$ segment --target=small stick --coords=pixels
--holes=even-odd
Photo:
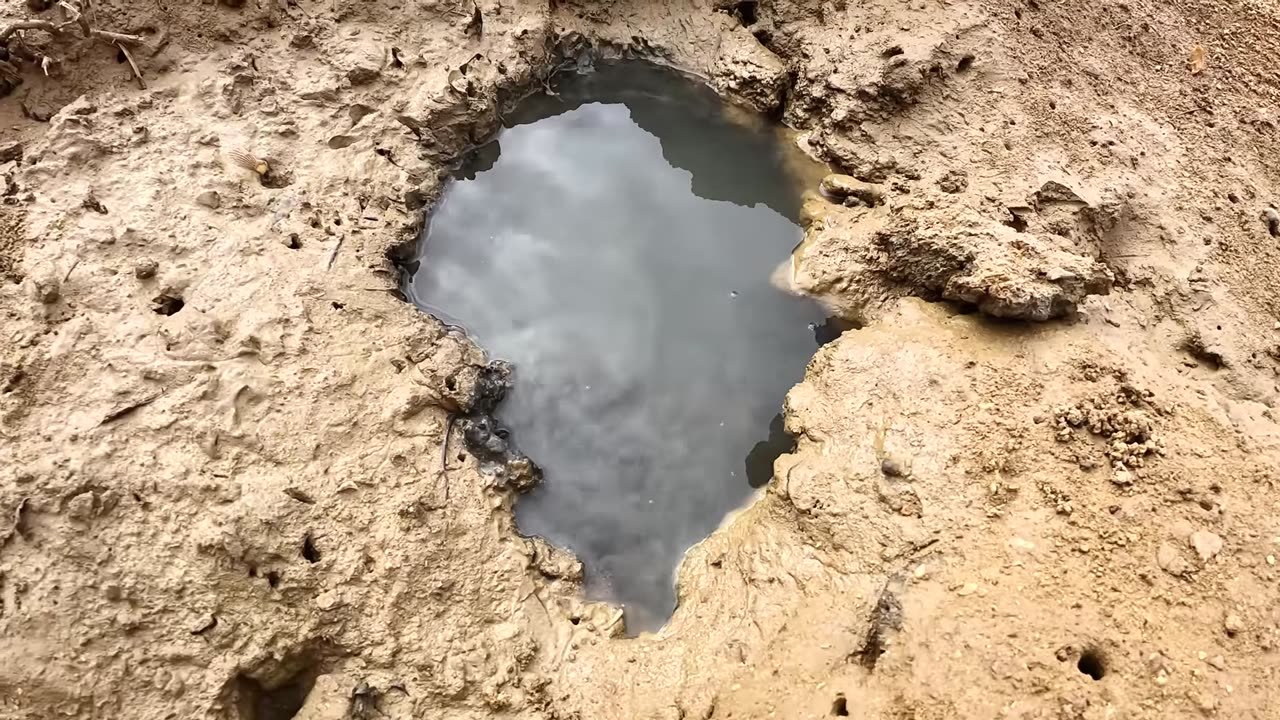
[[[146,89],[146,84],[137,65],[134,60],[131,53],[125,45],[120,43],[116,43],[117,48],[118,47],[125,57],[133,71],[138,81],[140,88],[144,90]]]
[[[75,259],[64,275],[62,282],[65,283],[68,281],[72,273],[76,268],[81,261],[81,257],[76,257]]]
[[[331,252],[327,261],[326,270],[331,270],[336,260],[339,251],[342,246],[344,240],[344,236],[339,236],[336,243]]]
[[[63,35],[67,26],[76,22],[74,20],[61,24],[40,20],[29,20],[14,23],[0,29],[0,43],[4,43],[17,32],[27,30],[42,30],[55,35]],[[90,29],[86,36],[109,42],[131,45],[141,44],[144,40],[143,36],[132,35],[95,29]]]

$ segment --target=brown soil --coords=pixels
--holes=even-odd
[[[1075,718],[1280,717],[1280,635],[1277,374],[1280,363],[1280,241],[1267,226],[1280,175],[1280,7],[1276,3],[868,0],[458,2],[369,0],[146,3],[100,0],[84,7],[95,27],[145,36],[131,51],[148,86],[142,90],[118,48],[101,40],[29,31],[6,51],[24,81],[0,102],[0,149],[21,142],[22,158],[0,164],[0,717],[9,718],[724,718]],[[779,115],[858,192],[844,205],[813,198],[789,280],[862,326],[819,352],[786,403],[787,426],[800,440],[756,500],[688,554],[679,574],[680,608],[661,634],[623,639],[618,609],[581,597],[581,566],[564,552],[516,534],[510,512],[523,474],[484,474],[452,427],[458,414],[491,410],[493,376],[480,349],[399,299],[393,257],[416,235],[448,161],[494,132],[501,109],[580,53],[647,56],[697,73],[745,107]],[[26,2],[0,0],[0,26],[33,15]]]

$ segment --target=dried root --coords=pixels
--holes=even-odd
[[[25,32],[36,31],[47,33],[56,40],[78,37],[100,41],[114,45],[124,52],[141,85],[143,79],[127,48],[143,44],[145,37],[105,30],[93,26],[86,11],[89,6],[89,0],[63,0],[57,3],[66,18],[61,22],[34,19],[19,21],[0,27],[0,95],[6,94],[21,82],[20,63],[25,61],[37,65],[47,76],[50,65],[56,62],[53,58],[30,48],[25,41]]]

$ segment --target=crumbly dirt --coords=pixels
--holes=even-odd
[[[747,718],[1280,718],[1280,633],[1277,382],[1280,360],[1280,243],[1267,221],[1280,179],[1280,4],[1251,2],[830,0],[528,1],[259,0],[161,4],[102,0],[82,5],[94,27],[144,36],[132,50],[147,89],[112,43],[30,30],[6,51],[23,81],[0,101],[0,150],[20,142],[21,158],[0,165],[0,717],[9,718]],[[562,64],[598,55],[644,56],[695,72],[743,106],[780,117],[799,132],[803,149],[859,183],[857,195],[810,199],[789,280],[860,326],[818,352],[786,403],[786,425],[799,439],[759,497],[688,554],[679,572],[679,609],[662,633],[626,639],[617,609],[581,596],[582,566],[561,550],[516,534],[510,509],[529,474],[512,456],[506,473],[485,474],[456,424],[483,425],[503,379],[478,347],[399,299],[395,261],[417,233],[450,161],[497,130],[501,111]],[[1,27],[45,4],[0,0]]]

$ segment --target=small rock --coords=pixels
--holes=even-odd
[[[889,454],[881,461],[881,469],[884,475],[891,477],[907,477],[911,475],[912,459],[908,456]]]
[[[14,161],[18,161],[22,159],[24,151],[24,145],[20,142],[12,142],[4,145],[0,145],[0,164]]]
[[[1215,656],[1208,658],[1206,662],[1213,667],[1219,670],[1226,670],[1225,658],[1221,655],[1215,655]]]
[[[1216,698],[1210,694],[1201,692],[1197,694],[1194,699],[1197,707],[1202,713],[1208,715],[1215,712],[1218,704]]]
[[[956,590],[957,595],[964,596],[968,596],[976,593],[978,589],[978,584],[970,582],[963,585],[963,586]]]
[[[1270,234],[1274,237],[1280,237],[1280,213],[1273,207],[1269,207],[1264,211],[1263,216]]]
[[[1189,572],[1191,568],[1190,563],[1185,560],[1179,553],[1175,547],[1168,543],[1162,543],[1157,552],[1157,562],[1160,568],[1171,575],[1179,576],[1184,575]]]
[[[353,86],[365,85],[374,81],[380,74],[380,68],[368,64],[356,66],[347,72],[347,78]]]
[[[345,604],[337,590],[329,590],[316,596],[314,601],[317,608],[325,611],[334,609]]]
[[[1226,615],[1223,622],[1224,629],[1228,636],[1233,637],[1239,633],[1244,631],[1245,625],[1242,617],[1237,614],[1232,613]]]
[[[838,199],[854,198],[869,206],[877,205],[883,202],[883,196],[880,186],[874,184],[861,181],[849,175],[831,174],[823,178],[820,185],[822,192],[827,195]]]
[[[95,502],[95,498],[93,492],[83,492],[71,498],[67,505],[67,514],[72,518],[83,522],[92,516]]]
[[[1178,540],[1184,542],[1189,542],[1191,535],[1195,532],[1195,528],[1190,522],[1180,519],[1173,522],[1169,529],[1172,536]]]
[[[946,172],[937,182],[939,188],[946,193],[957,194],[965,191],[968,187],[967,172],[962,169],[954,169]]]
[[[47,305],[56,303],[60,298],[60,281],[55,277],[51,276],[35,279],[36,298],[42,303]]]
[[[1111,478],[1111,482],[1118,486],[1127,487],[1133,484],[1134,480],[1134,476],[1127,468],[1121,467],[1117,467],[1113,472]]]
[[[1189,540],[1190,544],[1196,551],[1202,561],[1206,562],[1218,554],[1223,549],[1223,541],[1221,537],[1211,532],[1202,530],[1192,533]]]
[[[154,278],[158,271],[158,263],[150,259],[145,259],[137,262],[134,267],[134,274],[137,279],[142,280]]]
[[[197,195],[196,200],[200,205],[213,209],[219,208],[221,203],[220,195],[216,191],[210,190],[206,190]]]

